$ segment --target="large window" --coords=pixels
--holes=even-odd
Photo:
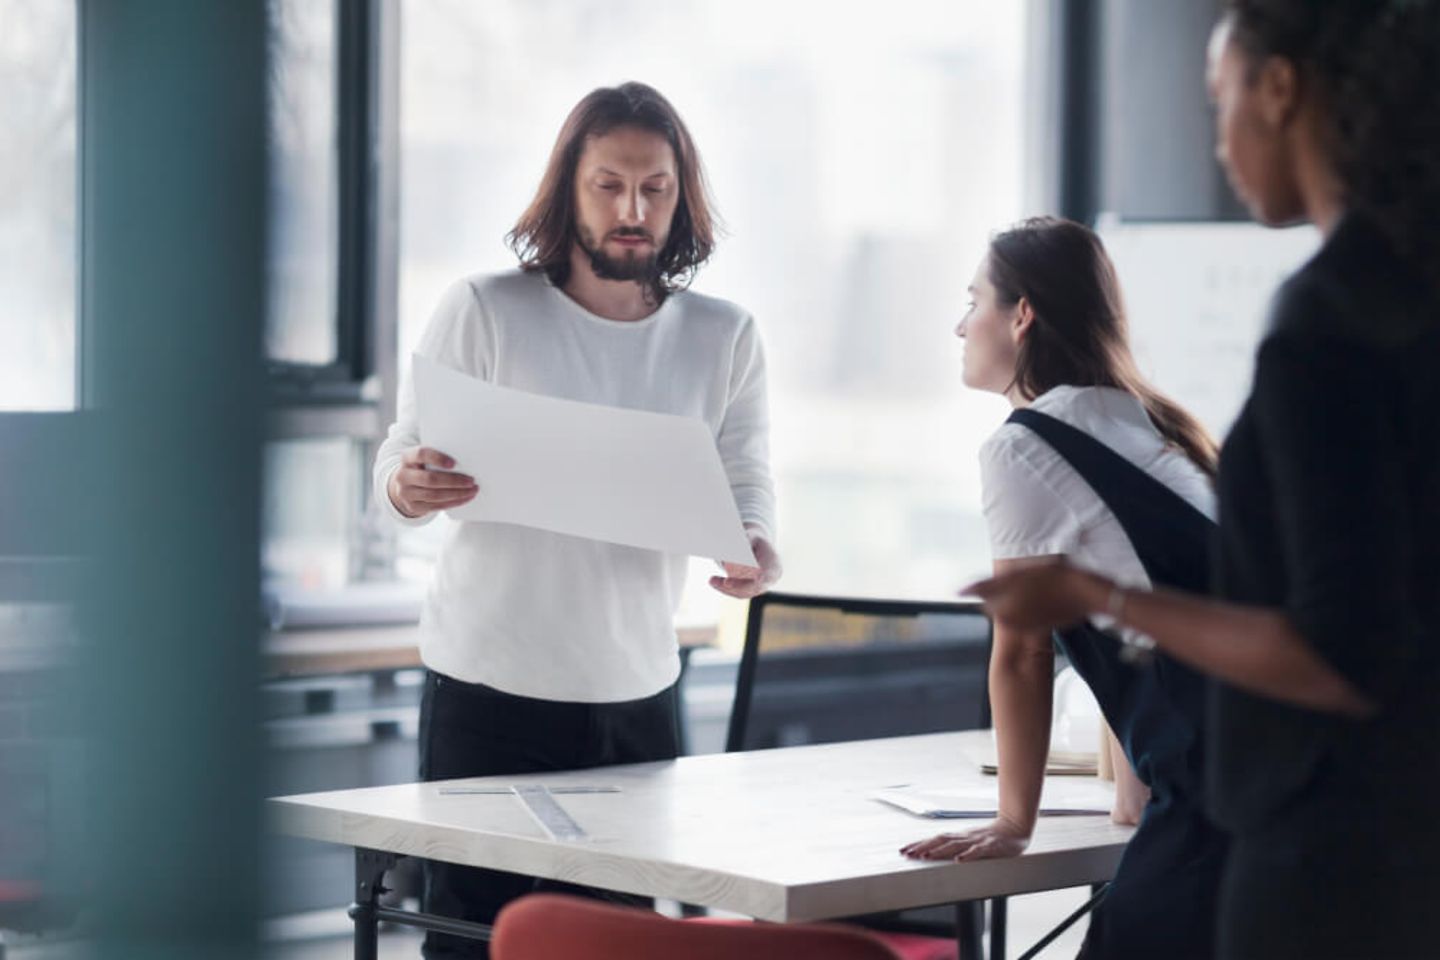
[[[69,633],[70,566],[61,560],[80,551],[74,514],[54,514],[56,504],[74,507],[56,492],[69,486],[49,473],[51,467],[77,461],[82,450],[77,348],[77,8],[72,0],[0,0],[0,477],[7,503],[0,529],[0,660],[11,666],[50,663]]]
[[[263,569],[267,592],[308,592],[341,589],[352,580],[386,574],[392,563],[364,534],[367,447],[378,431],[380,391],[371,349],[378,328],[390,321],[383,298],[375,293],[386,265],[377,263],[377,166],[384,137],[374,92],[382,86],[379,26],[383,5],[377,0],[267,0],[269,125],[268,290],[266,345],[275,415],[266,452]]]
[[[356,517],[361,515],[364,468],[361,446],[346,436],[274,440],[266,447],[263,510],[265,536],[261,566],[270,581],[303,590],[327,590],[342,587],[351,579],[353,558],[358,556]]]
[[[772,453],[779,484],[781,541],[787,589],[862,595],[944,595],[988,563],[975,460],[978,444],[1002,419],[1004,404],[962,388],[954,327],[964,310],[965,290],[990,232],[1022,214],[1023,4],[962,0],[898,0],[880,5],[697,0],[670,3],[407,0],[402,9],[402,184],[400,342],[402,369],[443,288],[461,275],[515,266],[501,240],[532,195],[564,115],[591,88],[636,79],[655,85],[679,108],[695,136],[728,230],[714,259],[699,275],[695,289],[737,301],[756,315],[767,343],[772,380]],[[430,528],[407,542],[407,551],[422,555],[443,533]]]
[[[269,308],[266,327],[267,355],[275,360],[299,364],[327,365],[337,360],[338,213],[336,24],[334,0],[269,0],[270,38],[270,151]]]
[[[7,905],[22,928],[27,922],[24,888],[39,881],[57,902],[76,891],[74,870],[81,861],[59,828],[80,794],[61,790],[79,768],[79,742],[68,726],[40,719],[63,714],[54,691],[67,690],[77,642],[72,606],[77,584],[77,566],[69,561],[82,547],[73,473],[83,472],[77,348],[77,12],[75,0],[0,0],[0,494],[6,501],[0,509],[0,884],[23,891]]]
[[[0,4],[0,184],[0,411],[68,411],[76,406],[75,198],[76,194],[76,5],[65,0],[3,0]]]

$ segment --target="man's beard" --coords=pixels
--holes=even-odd
[[[651,284],[659,277],[658,254],[655,250],[653,240],[647,232],[638,228],[619,228],[612,232],[611,236],[630,237],[643,237],[652,241],[651,253],[641,256],[632,251],[620,257],[613,257],[604,252],[601,245],[595,242],[593,234],[583,226],[578,226],[577,232],[580,245],[589,257],[592,270],[599,279],[615,281],[635,281],[644,284]]]

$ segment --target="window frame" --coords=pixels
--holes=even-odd
[[[96,432],[86,407],[92,406],[93,387],[87,378],[95,339],[88,335],[82,257],[85,244],[83,211],[85,151],[83,122],[86,23],[81,0],[74,0],[76,39],[75,76],[75,163],[71,178],[75,194],[74,392],[72,409],[52,411],[11,410],[0,412],[0,487],[6,494],[0,509],[0,603],[65,603],[74,597],[77,561],[84,553],[87,498],[84,465],[89,463]]]
[[[336,0],[336,103],[337,251],[335,305],[337,360],[325,365],[266,359],[269,406],[266,441],[348,438],[360,446],[358,487],[361,495],[350,522],[362,527],[371,497],[369,467],[394,413],[398,388],[398,314],[399,0]],[[394,534],[374,531],[352,538],[351,575],[359,580],[386,580],[394,578]]]
[[[396,308],[393,270],[385,259],[395,247],[395,217],[385,209],[393,204],[393,157],[398,156],[393,87],[398,77],[392,25],[398,22],[394,0],[335,0],[336,52],[336,110],[337,250],[335,304],[336,360],[327,364],[310,364],[266,358],[268,392],[273,410],[271,435],[277,438],[343,435],[365,440],[376,436],[394,385],[387,383],[382,344],[393,337]]]

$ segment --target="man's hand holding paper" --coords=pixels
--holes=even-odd
[[[609,542],[715,559],[736,566],[715,588],[734,596],[754,596],[779,577],[773,548],[759,536],[754,547],[742,524],[710,429],[698,419],[589,404],[523,392],[487,383],[416,355],[414,362],[415,389],[422,441],[428,450],[448,452],[456,470],[465,471],[483,459],[485,496],[466,498],[447,508],[456,519],[510,523]],[[759,571],[753,577],[739,567]]]
[[[712,587],[723,594],[739,599],[749,599],[767,591],[782,576],[782,570],[777,552],[760,531],[747,525],[746,529],[755,558],[755,566],[721,562],[725,576],[712,576],[709,582]]]
[[[422,446],[413,448],[405,454],[401,467],[392,475],[387,492],[398,510],[410,518],[418,518],[439,510],[446,510],[461,506],[473,499],[479,490],[472,476],[452,471],[456,464],[453,458],[439,451]]]

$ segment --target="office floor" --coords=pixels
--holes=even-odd
[[[314,913],[267,924],[266,939],[258,955],[265,960],[349,960],[353,955],[353,945],[347,934],[349,921],[341,910]],[[1088,890],[1074,889],[1012,898],[1009,908],[1008,959],[1013,960],[1084,902]],[[51,943],[29,941],[12,945],[3,954],[4,960],[90,960],[92,954],[81,944],[70,941]],[[421,937],[417,932],[401,928],[382,930],[379,945],[379,960],[417,960]],[[1083,938],[1085,924],[1082,920],[1039,955],[1042,960],[1057,960],[1074,957]]]
[[[327,938],[310,941],[300,941],[281,944],[272,943],[266,944],[260,955],[265,960],[350,960],[353,956],[353,945],[348,938]],[[378,960],[415,960],[420,957],[421,934],[413,931],[396,929],[384,931],[379,939]]]
[[[1089,889],[1055,891],[1016,898],[1010,900],[1007,947],[1008,960],[1018,957],[1086,900]],[[348,921],[340,911],[307,918],[309,931],[294,928],[271,931],[285,936],[299,938],[267,942],[260,955],[265,960],[346,960],[353,956],[351,941],[344,935],[344,926]],[[416,960],[419,956],[420,934],[404,929],[392,929],[381,932],[379,960]],[[1082,920],[1039,955],[1042,960],[1059,960],[1075,957],[1086,929]],[[13,960],[42,960],[14,953]]]

